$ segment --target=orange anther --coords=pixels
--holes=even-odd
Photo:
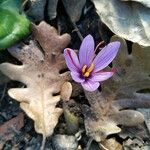
[[[82,68],[82,73],[84,74],[86,71],[87,65],[84,65]]]
[[[89,68],[87,69],[87,65],[85,65],[82,67],[82,72],[85,77],[89,77],[90,74],[93,70],[94,69],[94,64],[92,63]],[[87,69],[87,70],[86,69]]]

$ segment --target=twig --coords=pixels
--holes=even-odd
[[[96,47],[94,51],[96,52],[99,47],[106,42],[102,41],[100,42],[99,43]]]
[[[93,138],[90,138],[88,141],[87,145],[86,146],[85,150],[89,150],[92,142],[93,140]]]
[[[104,150],[110,150],[106,148],[103,144],[99,143],[99,147],[103,149]]]
[[[74,22],[72,22],[74,29],[75,27],[74,31],[76,31],[81,41],[83,41],[83,37],[79,30]]]
[[[40,150],[44,150],[46,141],[46,137],[44,135],[43,137],[42,144],[40,148]]]
[[[19,11],[21,13],[22,13],[24,9],[26,4],[27,4],[28,0],[24,0],[24,2],[23,2]]]

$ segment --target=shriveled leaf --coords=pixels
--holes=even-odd
[[[77,133],[77,132],[79,128],[79,118],[73,114],[75,113],[73,112],[71,112],[70,107],[71,106],[75,106],[75,105],[74,101],[70,100],[72,92],[72,86],[70,82],[65,82],[62,86],[60,96],[61,94],[61,99],[63,99],[64,103],[63,101],[63,106],[64,116],[66,124],[66,129],[68,134],[73,134]]]
[[[66,103],[64,102],[63,106],[64,112],[64,116],[66,124],[66,129],[68,134],[71,135],[69,134],[74,134],[78,132],[79,128],[79,117],[74,114],[75,112],[79,112],[78,108],[77,110],[78,107],[75,102],[70,100],[70,101]]]
[[[32,18],[35,21],[40,21],[44,20],[44,14],[46,14],[49,19],[50,20],[55,19],[57,15],[57,8],[59,0],[47,0],[47,3],[46,0],[30,0],[30,6],[28,10],[27,11],[28,16]],[[86,0],[79,0],[81,1],[75,0],[63,0],[62,2],[64,6],[66,11],[70,18],[73,22],[77,22],[79,20],[82,13],[82,10],[85,5]]]
[[[11,80],[6,76],[0,72],[0,85],[8,82],[9,81]]]
[[[60,100],[60,95],[55,96],[55,94],[60,92],[62,84],[67,81],[69,77],[67,73],[60,73],[60,71],[66,67],[64,59],[61,51],[67,46],[70,41],[70,36],[67,34],[62,35],[58,35],[56,30],[52,27],[44,22],[41,22],[38,26],[32,25],[33,35],[34,33],[35,38],[39,43],[43,49],[44,54],[34,41],[30,41],[29,45],[19,44],[9,49],[9,52],[15,57],[23,63],[22,65],[15,65],[8,63],[4,63],[0,65],[0,70],[5,74],[11,78],[12,80],[16,80],[22,82],[26,84],[27,88],[18,88],[10,89],[8,92],[10,96],[20,102],[21,108],[26,112],[28,116],[34,120],[35,124],[35,130],[39,133],[43,134],[44,137],[50,136],[53,132],[55,126],[56,126],[59,117],[62,113],[62,109],[55,106]]]
[[[15,130],[20,130],[24,125],[24,115],[23,113],[19,113],[17,116],[8,121],[1,125],[0,126],[0,149],[2,149],[4,144],[5,144],[5,142],[12,139],[15,135],[14,129]]]
[[[44,11],[46,3],[46,0],[30,0],[29,7],[29,8],[26,12],[26,13],[32,20],[36,21],[40,21],[44,20]],[[51,5],[51,8],[53,8],[53,5]]]
[[[110,0],[112,1],[106,0],[93,0],[94,3],[98,13],[101,19],[110,29],[113,32],[117,35],[121,36],[122,37],[133,42],[136,42],[144,46],[150,46],[150,8],[144,6],[143,4],[135,2],[129,2],[118,0]]]
[[[138,109],[138,111],[140,111],[143,115],[144,113],[145,123],[149,132],[150,134],[150,109]]]
[[[144,89],[149,89],[149,85],[150,81],[149,72],[150,68],[149,63],[150,55],[149,51],[149,47],[145,48],[142,47],[137,44],[133,44],[132,48],[132,52],[129,56],[126,43],[122,38],[115,36],[112,39],[112,41],[121,41],[121,46],[119,52],[112,64],[117,70],[117,73],[113,77],[101,84],[102,86],[102,92],[97,91],[91,92],[85,91],[85,95],[87,98],[91,107],[91,108],[86,106],[83,110],[84,117],[84,121],[87,134],[99,142],[105,139],[108,135],[120,132],[122,130],[117,125],[130,126],[136,126],[141,123],[144,122],[144,118],[143,114],[137,111],[133,110],[125,109],[128,108],[146,107],[146,108],[150,107],[150,100],[149,102],[150,93],[138,92]]]
[[[109,99],[106,99],[101,93],[97,91],[93,92],[89,92],[85,91],[86,96],[91,106],[91,108],[87,107],[83,107],[84,121],[87,134],[97,141],[98,142],[105,140],[108,135],[117,133],[121,132],[121,128],[118,127],[118,125],[133,126],[143,122],[144,121],[144,117],[143,116],[140,112],[132,110],[125,110],[119,111],[117,107],[113,106]]]
[[[124,1],[129,1],[138,2],[148,7],[150,7],[150,1],[148,0],[121,0]]]
[[[77,22],[80,18],[82,11],[82,10],[85,5],[86,0],[79,0],[81,1],[77,0],[70,0],[72,1],[68,0],[64,0],[62,1],[66,10],[66,11],[70,18],[73,22]]]
[[[116,41],[116,40],[121,42],[121,47],[119,52],[116,58],[113,62],[113,68],[114,66],[117,70],[117,73],[109,80],[106,81],[105,84],[102,85],[103,90],[103,94],[106,96],[109,94],[110,97],[115,94],[115,99],[141,99],[149,99],[150,93],[143,93],[139,92],[140,90],[145,89],[149,89],[150,78],[149,75],[150,65],[149,67],[150,52],[149,54],[150,47],[148,47],[144,48],[137,44],[133,44],[132,47],[132,52],[129,56],[126,43],[123,39],[116,36],[115,35],[112,39],[112,41]],[[145,104],[148,105],[150,105],[150,103]]]
[[[57,14],[57,8],[58,0],[46,0],[48,1],[44,0],[30,0],[29,7],[29,8],[26,12],[29,17],[33,20],[36,21],[40,21],[44,20],[45,14],[46,13],[48,18],[51,20],[55,18],[56,18]]]
[[[60,96],[61,94],[61,98],[66,101],[69,101],[72,93],[72,86],[70,82],[65,82],[62,86]]]
[[[111,139],[107,139],[101,143],[103,146],[109,150],[122,150],[123,149],[120,143],[115,140],[117,139],[113,138],[109,138]]]
[[[143,124],[140,124],[136,126],[132,127],[125,127],[127,126],[122,127],[122,131],[119,133],[119,136],[123,139],[125,139],[129,137],[132,138],[137,137],[142,139],[145,140],[149,141],[149,133],[147,129],[148,128],[145,128],[144,122]]]
[[[48,15],[48,16],[50,20],[55,19],[57,15],[57,8],[58,0],[48,0],[48,8],[47,6],[48,12],[47,11]]]
[[[137,138],[133,139],[129,139],[131,138],[127,139],[127,140],[123,142],[123,146],[124,150],[133,150],[131,149],[136,150],[144,149],[144,141],[142,141],[142,140]]]
[[[58,134],[54,136],[52,140],[53,148],[57,150],[77,150],[78,142],[75,136],[71,135],[70,136],[66,135],[62,135]]]

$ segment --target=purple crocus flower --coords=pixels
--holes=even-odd
[[[68,67],[71,72],[71,77],[72,75],[73,80],[81,84],[84,89],[88,91],[94,91],[98,88],[100,84],[99,82],[106,80],[111,77],[114,73],[115,72],[114,69],[113,69],[109,71],[105,71],[101,70],[103,69],[109,65],[115,57],[116,56],[120,46],[120,42],[116,41],[117,42],[111,42],[100,51],[97,56],[95,56],[94,45],[94,40],[92,36],[90,35],[89,35],[84,38],[79,50],[79,59],[78,57],[74,50],[67,48],[64,50],[64,56]]]

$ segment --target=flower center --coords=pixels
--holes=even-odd
[[[82,68],[82,73],[84,77],[89,77],[90,73],[92,72],[94,68],[94,64],[92,63],[88,69],[87,66],[88,65],[84,65]]]

